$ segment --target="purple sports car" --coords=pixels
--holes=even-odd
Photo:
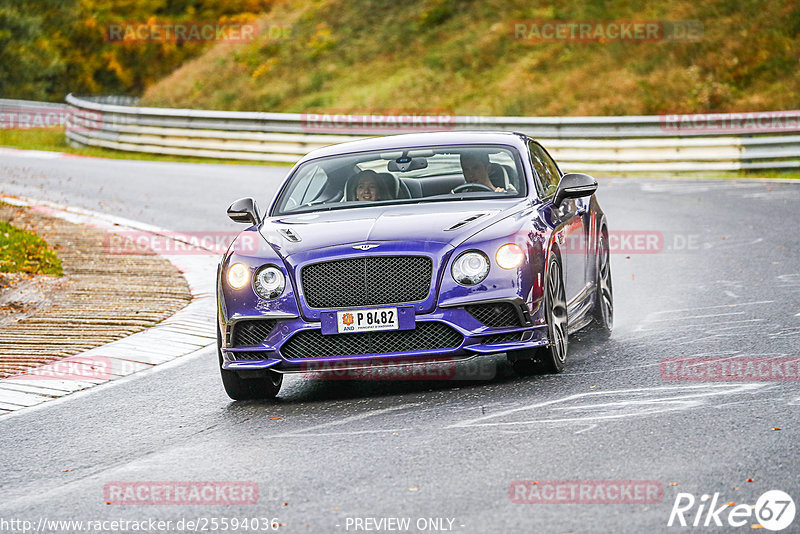
[[[218,354],[224,388],[232,399],[270,398],[278,394],[284,373],[316,369],[362,368],[368,365],[398,365],[412,361],[449,361],[505,352],[517,374],[563,371],[570,334],[589,325],[601,335],[609,336],[613,321],[613,303],[606,219],[594,195],[598,183],[586,174],[564,174],[540,144],[520,133],[446,132],[388,136],[335,145],[312,151],[294,166],[266,213],[260,214],[252,197],[238,200],[227,211],[232,220],[248,224],[221,261],[218,271]]]

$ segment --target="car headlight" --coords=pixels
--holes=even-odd
[[[282,271],[276,267],[269,265],[261,268],[257,271],[254,277],[254,289],[258,296],[264,299],[268,300],[276,298],[283,293],[285,286],[285,277]]]
[[[241,289],[246,286],[249,280],[250,272],[246,265],[240,263],[236,263],[228,267],[227,274],[227,281],[229,286],[234,289]]]
[[[467,251],[458,256],[453,263],[452,270],[453,279],[460,285],[469,286],[476,285],[485,279],[489,271],[489,261],[485,254],[478,251]]]
[[[504,269],[513,269],[519,266],[524,261],[524,252],[521,247],[513,243],[502,245],[497,251],[495,259],[500,267]]]

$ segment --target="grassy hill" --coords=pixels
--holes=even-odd
[[[461,114],[504,115],[618,115],[680,112],[800,109],[800,5],[795,0],[755,1],[706,0],[654,2],[622,0],[570,0],[557,7],[535,0],[309,0],[278,3],[261,20],[264,29],[254,42],[215,45],[147,89],[142,103],[158,106],[298,112],[328,110],[446,110]],[[700,21],[704,33],[694,42],[669,41],[643,42],[607,40],[587,42],[556,40],[528,42],[513,38],[512,23],[521,19],[583,21]]]

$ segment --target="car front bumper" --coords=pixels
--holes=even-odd
[[[291,373],[342,365],[352,368],[364,366],[396,365],[407,362],[469,359],[480,355],[546,346],[548,342],[546,324],[531,324],[530,314],[523,314],[527,307],[523,302],[514,302],[522,311],[518,325],[493,327],[484,325],[463,307],[437,307],[432,313],[416,314],[411,329],[372,332],[368,334],[338,333],[323,333],[321,322],[307,321],[297,316],[233,316],[226,322],[221,320],[223,369],[241,371],[270,369],[278,372]],[[244,335],[245,330],[256,332],[256,335]]]

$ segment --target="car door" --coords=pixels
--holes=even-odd
[[[561,171],[543,147],[534,141],[529,141],[530,159],[535,171],[540,174],[539,181],[543,196],[549,204],[551,222],[555,228],[555,239],[561,253],[566,298],[569,303],[581,295],[586,287],[587,275],[588,247],[587,248],[588,226],[586,219],[589,199],[564,199],[558,208],[552,202],[561,177]]]

